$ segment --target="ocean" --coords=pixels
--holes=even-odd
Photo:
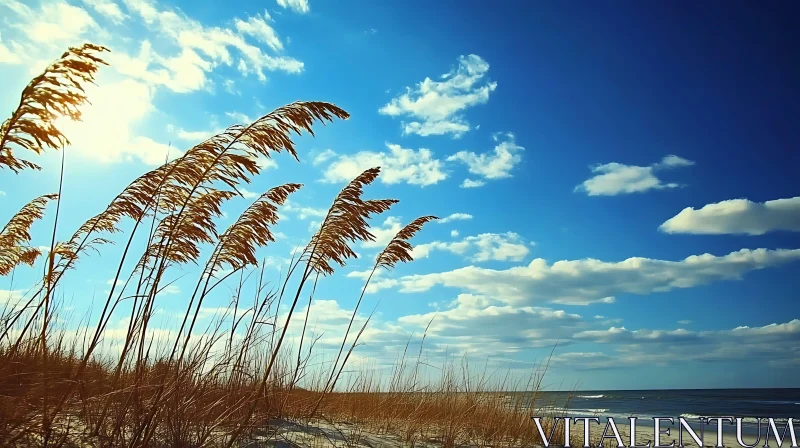
[[[690,424],[699,424],[699,417],[745,417],[743,432],[754,433],[757,429],[755,418],[760,417],[764,418],[771,417],[785,425],[786,419],[793,418],[795,423],[800,421],[800,387],[791,389],[724,389],[660,390],[608,390],[565,392],[538,392],[532,407],[536,409],[550,409],[557,415],[589,417],[596,416],[601,417],[601,421],[605,421],[605,417],[613,417],[616,423],[628,423],[628,417],[639,417],[637,425],[652,425],[652,417],[685,417]],[[528,398],[523,394],[508,393],[508,397],[512,400],[524,399],[524,405],[531,407]],[[735,425],[726,425],[728,430],[735,430]]]

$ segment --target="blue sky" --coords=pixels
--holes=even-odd
[[[283,210],[279,241],[258,253],[276,268],[309,237],[338,190],[365,168],[382,166],[382,176],[366,191],[370,197],[396,197],[401,203],[373,222],[374,233],[383,244],[407,221],[427,213],[449,218],[429,225],[414,240],[416,261],[373,279],[364,312],[381,300],[358,360],[388,363],[435,316],[426,341],[427,356],[434,360],[462,354],[523,374],[558,342],[546,383],[552,388],[795,387],[800,347],[800,317],[795,300],[800,281],[800,184],[796,179],[800,117],[797,5],[785,2],[764,7],[738,2],[671,5],[620,2],[612,9],[600,4],[503,2],[490,7],[478,2],[401,2],[273,0],[240,2],[120,0],[0,1],[0,71],[5,89],[0,109],[11,112],[25,83],[68,46],[88,41],[111,48],[82,123],[67,123],[66,178],[58,236],[65,238],[138,175],[231,124],[249,121],[293,100],[328,100],[351,112],[351,119],[316,127],[317,136],[298,138],[300,164],[283,155],[264,162],[264,172],[245,188],[254,194],[288,181],[305,183]],[[382,245],[355,248],[361,256],[321,285],[311,311],[323,348],[334,345],[363,285],[360,277]],[[60,153],[36,157],[42,172],[0,173],[0,222],[35,196],[56,190]],[[120,249],[109,245],[80,264],[64,281],[62,293],[73,309],[84,309],[107,289]],[[195,269],[187,266],[159,304],[166,316],[179,311]],[[20,268],[13,279],[0,279],[0,288],[20,296],[40,270]],[[219,225],[224,229],[249,204],[248,197],[226,203]],[[35,245],[45,245],[53,214],[35,227]],[[228,306],[223,294],[209,308]]]

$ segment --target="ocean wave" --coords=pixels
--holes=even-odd
[[[711,417],[707,415],[703,415],[689,414],[681,414],[680,417],[682,417],[686,419],[695,419],[706,418]]]
[[[602,395],[578,395],[577,398],[590,399],[594,399],[603,398],[606,396]]]
[[[737,416],[725,415],[727,416],[711,415],[699,415],[688,413],[682,414],[679,416],[689,420],[697,420],[701,418],[713,419],[716,418],[729,418],[733,419],[733,423],[727,422],[723,422],[724,425],[729,426],[735,424]],[[742,424],[748,426],[753,426],[758,424],[758,417],[746,416],[742,416]],[[773,421],[778,425],[784,425],[788,422],[788,418],[773,418]],[[766,426],[768,422],[765,417],[762,417],[762,424]]]
[[[591,409],[577,409],[569,410],[569,413],[574,415],[597,414],[606,413],[610,410],[609,409],[601,408],[595,409],[589,408]]]

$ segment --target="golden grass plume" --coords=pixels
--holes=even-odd
[[[435,216],[424,216],[414,220],[399,231],[386,247],[378,256],[376,260],[376,267],[381,267],[387,269],[393,268],[399,262],[408,262],[413,261],[411,254],[413,247],[408,241],[417,233],[421,230],[425,223],[440,219]]]
[[[80,47],[70,48],[29,83],[22,92],[19,104],[11,116],[0,125],[0,167],[5,166],[17,173],[24,169],[41,169],[37,164],[15,157],[12,151],[12,144],[39,154],[46,148],[56,149],[69,144],[69,140],[53,123],[63,115],[77,121],[82,117],[78,108],[87,102],[84,86],[94,82],[94,76],[100,65],[108,65],[97,55],[109,49],[91,44],[85,44]]]
[[[337,196],[327,214],[319,230],[311,239],[303,252],[303,256],[308,258],[309,265],[313,271],[325,275],[334,273],[331,262],[344,266],[347,259],[356,257],[355,253],[349,245],[348,242],[374,241],[375,237],[368,229],[369,227],[366,221],[371,215],[383,213],[398,201],[394,199],[362,200],[363,187],[373,182],[378,176],[381,168],[375,167],[366,170],[347,185]]]
[[[241,214],[238,220],[221,235],[216,254],[212,256],[214,263],[212,270],[225,265],[235,268],[239,268],[247,265],[258,265],[254,252],[259,247],[275,241],[274,236],[270,229],[271,225],[277,224],[279,217],[277,213],[277,206],[283,205],[289,195],[301,188],[302,184],[288,183],[271,189],[264,193]]]
[[[30,230],[33,223],[44,216],[44,210],[48,202],[57,199],[57,194],[46,194],[33,200],[21,208],[7,223],[0,233],[0,276],[8,275],[18,264],[27,264],[32,266],[41,253],[39,249],[28,245],[31,239]]]

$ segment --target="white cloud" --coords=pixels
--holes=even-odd
[[[486,183],[485,181],[468,179],[469,178],[465,179],[464,180],[460,186],[462,188],[476,188],[484,186]]]
[[[417,134],[422,136],[450,134],[457,138],[471,129],[462,112],[473,106],[486,103],[491,92],[495,90],[497,83],[485,81],[490,65],[477,55],[459,56],[457,67],[441,77],[441,82],[427,78],[412,88],[407,88],[405,93],[394,98],[378,111],[382,114],[392,116],[406,116],[415,121],[404,123],[404,134]]]
[[[455,221],[466,220],[470,220],[474,217],[470,214],[464,213],[454,213],[450,215],[437,221],[438,223],[443,224]]]
[[[0,190],[0,197],[2,197],[6,196],[6,195],[5,191]]]
[[[712,362],[742,360],[757,364],[776,365],[795,362],[800,354],[800,320],[796,319],[783,323],[775,323],[759,327],[742,326],[727,330],[704,331],[674,330],[629,330],[624,327],[612,327],[606,330],[593,330],[577,332],[573,337],[576,341],[585,341],[604,344],[614,344],[617,348],[613,363],[594,364],[590,363],[582,364],[580,368],[602,368],[621,367],[640,364],[661,365],[680,363]]]
[[[225,115],[234,120],[238,124],[248,124],[253,123],[256,119],[249,116],[240,112],[235,111],[231,112],[225,112]]]
[[[313,161],[313,165],[319,165],[336,156],[336,153],[330,149],[326,149],[314,157]]]
[[[237,69],[244,75],[255,74],[259,80],[266,81],[265,71],[280,71],[288,73],[300,73],[303,69],[303,63],[290,57],[267,54],[264,48],[249,43],[245,38],[249,37],[266,46],[273,52],[281,50],[284,46],[268,22],[269,15],[251,17],[246,20],[234,19],[234,28],[207,27],[179,11],[170,9],[160,9],[156,2],[148,0],[123,0],[129,11],[139,17],[149,29],[158,34],[160,45],[171,45],[178,50],[167,57],[154,51],[148,43],[143,43],[143,49],[136,58],[124,54],[112,53],[110,60],[114,65],[124,65],[127,74],[152,83],[163,85],[176,92],[184,93],[209,88],[207,74],[221,65],[232,66],[238,61]]]
[[[180,289],[177,285],[173,284],[167,284],[169,285],[162,286],[160,287],[159,292],[160,294],[165,295],[174,295],[182,293]]]
[[[398,319],[399,323],[422,329],[428,327],[426,343],[442,349],[446,347],[485,354],[488,349],[493,353],[514,353],[528,350],[532,348],[551,347],[561,338],[560,346],[566,345],[562,340],[571,336],[574,331],[582,325],[583,321],[581,316],[550,308],[536,307],[516,307],[493,304],[491,299],[478,295],[460,294],[449,309],[424,314],[403,316]]]
[[[430,243],[426,243],[415,246],[412,255],[415,259],[428,257],[433,250],[441,250],[460,255],[464,255],[471,251],[470,259],[475,262],[496,261],[521,261],[530,252],[520,235],[513,232],[507,232],[503,234],[487,233],[467,237],[458,242],[445,242],[437,241]]]
[[[690,320],[680,320],[676,322],[680,325],[685,325],[683,326],[689,325],[693,322]]]
[[[82,0],[84,4],[90,7],[116,24],[122,23],[126,17],[120,8],[118,4],[110,0]]]
[[[666,233],[709,234],[736,234],[759,235],[774,231],[787,231],[800,232],[800,196],[757,203],[746,199],[734,199],[708,204],[699,209],[688,207],[662,224],[658,229]]]
[[[532,307],[517,308],[493,305],[490,301],[483,297],[462,294],[445,310],[439,312],[404,316],[395,321],[380,321],[379,315],[374,316],[359,340],[363,343],[356,352],[365,358],[369,358],[373,366],[377,362],[391,366],[408,344],[418,344],[423,331],[428,327],[423,354],[430,362],[431,356],[441,356],[445,354],[486,353],[489,349],[494,355],[516,353],[539,347],[552,347],[559,338],[567,338],[584,327],[581,316],[550,308]],[[309,337],[321,336],[317,346],[337,349],[353,310],[344,310],[335,300],[315,300],[311,306],[309,326],[314,335]],[[291,341],[298,337],[306,312],[304,308],[296,313],[287,336]],[[353,327],[358,328],[366,319],[366,315],[360,312]],[[349,277],[365,279],[368,274],[359,272]],[[371,308],[365,307],[365,314]],[[570,344],[561,342],[560,346]]]
[[[348,273],[345,277],[352,278],[357,278],[366,281],[369,277],[372,273],[372,279],[376,279],[381,276],[384,271],[380,270],[375,270],[373,274],[373,269],[369,269],[361,271],[353,271]]]
[[[264,170],[277,168],[278,166],[274,159],[266,157],[261,156],[255,161],[260,169]]]
[[[554,368],[565,367],[571,367],[583,370],[587,370],[606,369],[625,366],[618,357],[599,352],[570,352],[553,355],[549,360],[549,365]]]
[[[403,226],[398,218],[391,216],[386,218],[381,227],[373,227],[368,230],[375,236],[375,241],[367,241],[361,244],[362,247],[367,248],[379,248],[383,249],[396,235],[401,230]]]
[[[60,1],[42,3],[37,10],[15,0],[6,0],[0,3],[0,8],[4,6],[12,10],[18,16],[12,27],[22,32],[30,42],[38,46],[47,46],[52,48],[75,45],[90,31],[99,31],[99,26],[85,9]]]
[[[350,181],[369,168],[381,166],[381,174],[379,179],[382,183],[390,185],[401,183],[423,186],[433,185],[447,178],[447,174],[443,169],[441,161],[435,158],[429,149],[422,148],[417,150],[403,148],[399,145],[387,143],[389,152],[382,152],[362,151],[352,155],[339,155],[334,162],[329,165],[325,171],[323,181],[331,183],[342,183]],[[332,157],[331,153],[326,155],[327,159]]]
[[[248,199],[253,199],[259,196],[259,194],[254,192],[252,192],[242,187],[238,187],[237,189],[241,194],[243,198]]]
[[[0,304],[7,306],[11,309],[15,309],[15,308],[27,293],[22,290],[10,290],[0,289]]]
[[[458,237],[459,235],[459,231],[454,229],[455,230],[451,230],[450,235],[452,237]]]
[[[521,160],[520,152],[525,149],[521,146],[517,145],[514,140],[514,135],[510,133],[496,135],[492,136],[497,144],[492,152],[477,154],[473,152],[461,151],[449,157],[446,161],[457,161],[466,164],[470,173],[480,176],[483,180],[473,181],[475,180],[467,179],[460,185],[464,188],[469,188],[483,186],[486,180],[493,180],[511,177],[511,171]]]
[[[2,35],[0,35],[0,64],[18,64],[22,63],[22,57],[19,55],[24,51],[14,42],[10,42],[11,48],[10,48],[4,44],[2,39]],[[13,48],[16,46],[16,49]]]
[[[265,10],[263,17],[259,15],[249,18],[245,21],[240,19],[235,19],[235,27],[241,34],[251,36],[260,42],[266,44],[275,51],[280,51],[284,49],[283,44],[275,31],[266,21],[272,19]]]
[[[235,88],[235,81],[231,79],[227,79],[223,81],[223,85],[226,92],[232,95],[241,95],[241,92]]]
[[[618,262],[606,262],[594,259],[564,260],[549,264],[543,258],[535,259],[528,264],[499,270],[469,266],[446,272],[406,276],[399,279],[400,290],[407,293],[424,292],[438,285],[492,297],[505,303],[520,304],[539,302],[549,302],[582,305],[593,303],[611,303],[615,295],[626,294],[645,295],[658,292],[666,292],[674,289],[689,288],[722,280],[738,280],[747,272],[776,266],[800,260],[800,249],[791,250],[744,249],[722,256],[715,256],[710,254],[694,255],[679,261],[671,261],[637,257]]]
[[[298,13],[304,14],[310,11],[309,0],[277,0],[278,5],[284,8],[288,8]]]
[[[296,215],[299,219],[304,220],[310,218],[325,218],[328,212],[328,209],[302,206],[290,200],[288,200],[284,203],[283,210]]]
[[[176,137],[182,140],[200,142],[220,133],[224,131],[221,129],[201,131],[188,131],[182,128],[178,128],[175,132]]]
[[[689,166],[695,162],[673,155],[668,155],[660,161],[649,166],[641,166],[627,165],[613,162],[592,167],[591,171],[596,175],[575,188],[575,191],[584,191],[590,196],[611,196],[619,194],[625,194],[643,192],[654,189],[678,188],[682,185],[675,183],[665,183],[655,175],[657,171]]]

